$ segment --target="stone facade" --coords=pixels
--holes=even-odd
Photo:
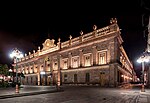
[[[26,54],[25,57],[21,58],[17,63],[19,72],[23,72],[25,75],[25,79],[21,80],[23,84],[32,85],[39,85],[72,84],[76,85],[85,84],[97,84],[101,86],[112,86],[112,87],[120,85],[123,83],[128,83],[133,80],[134,76],[135,76],[134,73],[133,66],[127,56],[125,50],[124,50],[122,45],[123,41],[120,34],[121,34],[119,27],[117,24],[117,20],[115,19],[111,19],[110,23],[112,23],[110,25],[100,29],[97,29],[96,25],[93,26],[93,31],[89,33],[85,34],[82,31],[80,32],[81,36],[74,38],[73,39],[71,35],[69,40],[65,42],[61,42],[59,38],[57,44],[55,44],[55,40],[51,39],[53,40],[47,39],[43,44],[43,48],[38,47],[38,49],[36,53],[34,49],[32,55],[29,51],[29,55]]]

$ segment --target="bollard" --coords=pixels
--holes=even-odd
[[[14,92],[19,93],[19,87],[17,83],[16,86],[16,91]]]

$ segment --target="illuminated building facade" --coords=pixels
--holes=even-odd
[[[68,41],[62,42],[59,38],[57,44],[55,44],[55,40],[53,38],[52,40],[48,39],[43,43],[43,48],[38,47],[37,51],[33,50],[33,53],[25,54],[25,56],[19,60],[18,65],[18,70],[19,72],[23,72],[25,74],[25,78],[21,80],[22,84],[29,85],[55,85],[56,83],[60,84],[73,84],[77,85],[84,84],[97,84],[101,86],[107,86],[114,87],[119,85],[123,83],[128,83],[134,79],[135,74],[132,63],[130,62],[122,45],[123,41],[121,35],[119,34],[121,34],[116,18],[110,20],[110,25],[100,29],[99,28],[98,30],[96,25],[93,26],[93,31],[89,33],[85,34],[81,31],[79,36],[80,37],[72,38],[71,34]]]

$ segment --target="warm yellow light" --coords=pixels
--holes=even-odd
[[[8,78],[11,78],[9,75]]]
[[[47,47],[48,46],[51,44],[47,43]]]

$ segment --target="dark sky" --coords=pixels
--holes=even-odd
[[[147,38],[143,35],[142,19],[142,15],[145,11],[141,7],[140,0],[126,0],[114,1],[110,2],[110,0],[105,0],[105,2],[100,0],[99,2],[93,1],[68,2],[58,2],[54,3],[50,2],[35,2],[31,3],[23,2],[19,2],[15,4],[14,2],[5,4],[1,4],[0,15],[0,63],[7,63],[8,65],[12,63],[12,59],[9,56],[13,48],[17,47],[24,53],[32,52],[33,49],[37,50],[38,46],[42,46],[42,44],[48,36],[49,33],[49,39],[55,39],[56,43],[60,36],[61,41],[65,41],[69,39],[69,35],[72,35],[74,37],[78,37],[81,30],[85,33],[91,32],[93,30],[92,27],[96,24],[98,28],[106,26],[110,24],[109,21],[112,17],[116,17],[118,21],[118,24],[121,30],[121,35],[124,41],[123,44],[124,48],[128,55],[130,60],[132,61],[135,66],[136,71],[141,69],[138,68],[139,65],[136,62],[137,57],[145,50],[146,46]],[[147,1],[149,0],[142,0]]]

